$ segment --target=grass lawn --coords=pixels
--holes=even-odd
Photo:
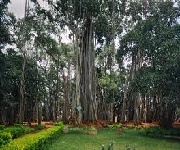
[[[135,146],[136,150],[180,150],[180,141],[167,139],[163,139],[151,138],[144,136],[143,135],[142,130],[126,130],[120,135],[116,134],[115,130],[111,129],[100,129],[102,130],[98,130],[98,134],[96,135],[82,134],[74,134],[70,133],[68,134],[63,134],[56,140],[55,140],[53,144],[48,146],[48,150],[101,150],[101,145],[104,144],[106,148],[107,147],[109,143],[113,142],[114,144],[114,150],[126,150],[126,145],[131,145],[129,146],[133,149]]]

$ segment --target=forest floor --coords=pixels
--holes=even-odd
[[[180,128],[180,122],[175,122],[171,125],[175,128]]]
[[[132,130],[134,129],[123,130],[121,134],[116,134],[116,130],[107,128],[104,129],[100,128],[102,129],[98,129],[98,133],[97,135],[83,134],[72,133],[64,134],[60,135],[59,138],[54,141],[53,144],[49,145],[48,148],[50,150],[60,150],[58,149],[65,150],[101,150],[101,146],[104,145],[106,150],[110,143],[113,143],[114,150],[123,150],[127,149],[127,145],[133,149],[134,148],[138,150],[179,150],[180,148],[180,142],[177,140],[158,138],[152,138],[145,136],[144,131],[142,130]]]
[[[53,121],[46,121],[48,122],[42,121],[41,124],[45,126],[47,128],[51,127],[55,124],[54,123]],[[31,126],[35,126],[39,124],[37,123],[31,122]]]
[[[108,125],[108,123],[104,121],[100,121],[102,120],[98,121],[96,124],[88,123],[84,125],[89,125],[90,127],[90,125],[98,127],[107,127]],[[139,126],[146,127],[158,126],[158,123],[156,122],[152,122],[154,123],[141,123],[141,125]],[[43,125],[47,126],[45,127],[47,128],[52,127],[54,125],[53,121],[49,121],[47,122],[43,121],[42,124]],[[171,125],[175,128],[180,128],[180,122],[175,122]],[[124,123],[123,126],[134,126],[134,123],[132,122],[127,122],[129,123]],[[31,123],[31,125],[37,125],[37,123]]]

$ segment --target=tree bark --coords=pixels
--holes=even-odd
[[[122,110],[121,117],[121,121],[122,123],[127,121],[127,111],[126,113],[127,109],[127,104],[128,98],[127,100],[128,88],[128,80],[126,77],[124,87],[123,99]]]
[[[22,70],[22,74],[20,82],[20,97],[19,108],[18,119],[18,123],[23,123],[24,117],[24,110],[25,96],[25,73],[26,59],[26,55],[24,51],[23,54],[23,61]]]
[[[88,17],[85,24],[84,31],[83,35],[82,40],[80,51],[81,55],[81,59],[80,64],[81,62],[80,75],[80,98],[82,106],[83,114],[83,121],[91,121],[93,122],[97,120],[97,108],[96,91],[96,84],[95,65],[95,60],[94,41],[94,36],[93,38],[94,31],[93,27],[92,18],[90,17]]]
[[[42,101],[38,102],[38,125],[41,125],[42,119],[42,106],[41,102]]]
[[[78,33],[76,33],[75,36],[76,36],[75,39],[75,46],[76,62],[76,72],[75,70],[76,77],[76,107],[75,105],[76,109],[76,114],[75,116],[77,124],[81,124],[82,122],[82,109],[81,109],[82,107],[80,101],[81,94],[80,90],[81,90],[80,80],[81,76],[80,78],[81,74],[80,75],[81,71],[80,72],[81,65],[81,61],[82,57],[80,51],[78,39],[79,35],[78,37]],[[77,109],[78,108],[80,109]]]

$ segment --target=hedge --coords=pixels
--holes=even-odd
[[[5,125],[0,125],[0,130],[4,130],[5,129]]]
[[[33,132],[35,129],[34,128],[30,128],[30,127],[17,124],[13,125],[15,126],[7,127],[3,126],[5,125],[0,125],[0,150],[2,146],[5,145],[11,141],[12,139],[17,138],[25,134],[27,134]]]
[[[6,145],[7,144],[12,140],[12,136],[11,133],[4,132],[0,132],[0,149],[2,145]]]
[[[9,127],[8,127],[3,130],[3,132],[11,133],[13,139],[17,138],[25,134],[26,134],[30,133],[34,131],[34,129],[27,126],[21,126],[23,125],[19,126],[15,126],[17,125]]]
[[[51,142],[59,136],[62,131],[63,127],[61,126],[54,126],[45,130],[43,130],[37,133],[28,134],[24,136],[13,140],[7,145],[1,148],[3,150],[42,150],[47,149],[47,144]]]

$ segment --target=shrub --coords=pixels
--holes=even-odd
[[[67,126],[63,127],[63,131],[62,129],[63,133],[69,133],[69,128],[70,127]]]
[[[85,131],[91,130],[91,126],[84,126],[83,129]]]
[[[134,128],[138,129],[144,129],[144,127],[140,125],[139,125]]]
[[[3,145],[5,145],[11,141],[12,139],[12,135],[9,133],[5,132],[1,132],[0,135],[0,147]]]
[[[35,129],[28,126],[24,126],[23,129],[25,130],[25,134],[31,133],[31,132],[35,131]]]
[[[133,125],[128,125],[127,128],[130,129],[134,129],[137,128]]]
[[[123,124],[119,123],[118,124],[108,125],[109,128],[116,129],[122,129],[123,128]]]
[[[76,134],[82,134],[83,133],[83,129],[82,128],[74,127],[73,128],[69,128],[69,133]]]
[[[1,130],[5,129],[5,125],[0,125],[0,130]]]
[[[96,128],[92,126],[85,126],[84,125],[83,130],[88,131],[96,130]]]
[[[96,135],[97,133],[97,129],[95,127],[91,126],[85,126],[83,129],[83,131],[84,133]]]
[[[45,128],[45,125],[37,125],[36,127],[35,125],[35,130],[41,130]]]
[[[43,130],[35,134],[28,134],[24,136],[13,140],[7,145],[3,147],[2,146],[2,150],[24,150],[22,149],[29,150],[42,150],[47,149],[47,144],[48,144],[58,137],[60,135],[62,131],[62,127],[58,126],[54,126],[54,127],[49,128],[45,130]]]
[[[123,128],[123,124],[120,123],[115,126],[119,129],[120,127],[120,129]]]
[[[9,127],[5,129],[4,128],[4,132],[7,132],[11,133],[13,139],[18,137],[26,133],[25,132],[23,129],[24,128],[14,127]]]
[[[6,128],[2,131],[11,133],[13,139],[19,137],[23,135],[31,132],[35,130],[31,128],[26,126],[20,125],[22,126],[14,126]]]
[[[61,126],[63,129],[64,125],[62,121],[55,123],[55,126]]]
[[[14,124],[14,127],[23,127],[23,125],[21,124]]]

